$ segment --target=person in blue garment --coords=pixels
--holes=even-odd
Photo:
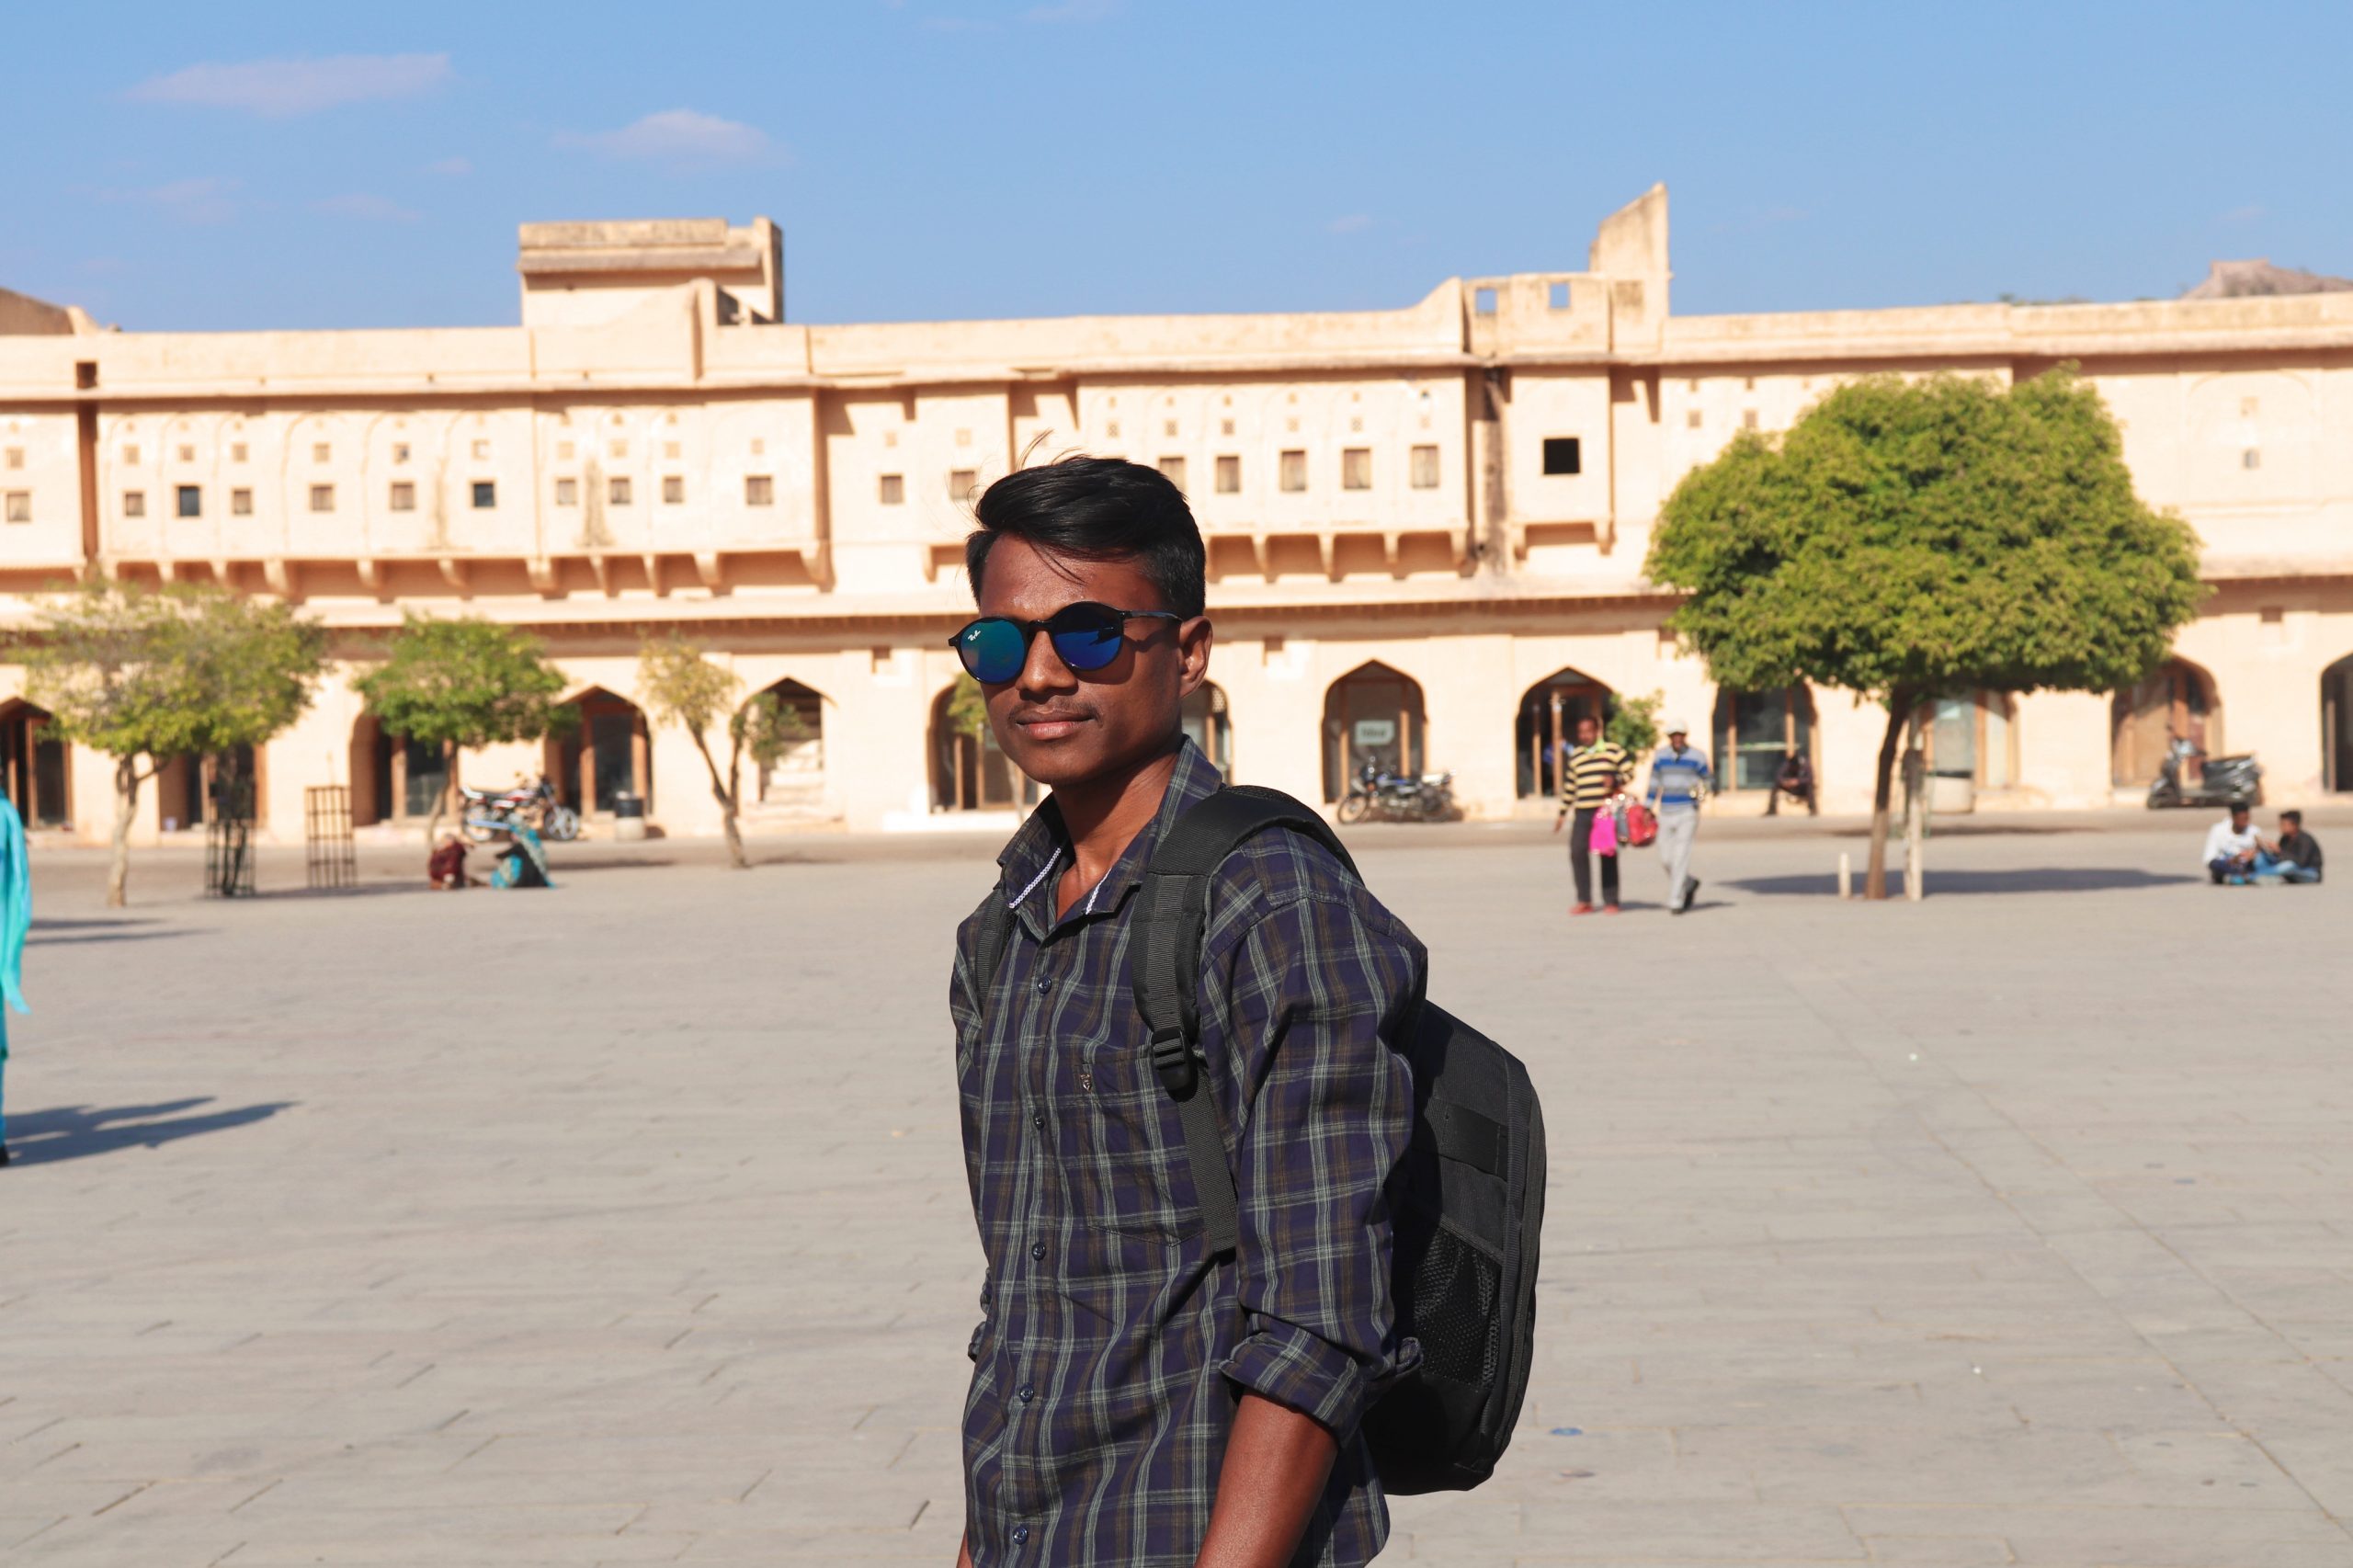
[[[6,1011],[28,1012],[21,989],[21,960],[30,922],[31,899],[26,839],[21,819],[12,801],[0,795],[0,997],[5,997],[6,1008],[0,1010],[0,1166],[10,1163],[6,1142],[5,1077],[8,1051]]]

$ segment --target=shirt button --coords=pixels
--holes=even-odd
[[[1033,1259],[1042,1261],[1047,1255],[1047,1248],[1044,1243],[1033,1243],[1029,1252]]]
[[[1033,1386],[1026,1383],[1017,1390],[1017,1397],[1025,1404],[1031,1403],[1035,1396],[1035,1391]]]
[[[1029,1530],[1028,1525],[1017,1525],[1011,1533],[1011,1539],[1017,1545],[1025,1544],[1029,1535]]]
[[[1041,994],[1047,993],[1050,988],[1050,980],[1044,976],[1040,976],[1035,983],[1035,990]]]
[[[1034,1128],[1042,1131],[1045,1125],[1045,1119],[1041,1114],[1037,1114],[1032,1117]]]

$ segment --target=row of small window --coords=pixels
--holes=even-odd
[[[391,460],[395,465],[410,462],[413,449],[408,442],[397,442],[391,446]],[[332,461],[332,443],[319,442],[312,445],[313,460],[318,464]],[[474,460],[489,460],[493,443],[479,438],[471,441],[470,451]],[[134,466],[142,461],[142,447],[129,442],[121,449],[123,462]],[[230,446],[230,461],[236,463],[247,462],[250,451],[246,443],[239,442]],[[607,447],[614,459],[626,459],[630,443],[625,439],[611,440]],[[182,443],[176,448],[177,461],[195,461],[195,446]],[[568,460],[574,456],[575,444],[567,440],[558,444],[558,458]],[[680,456],[680,442],[664,442],[664,457],[675,460]],[[22,449],[8,449],[8,467],[22,467]],[[764,450],[765,442],[756,439],[750,445],[756,457]]]
[[[1340,454],[1340,487],[1346,491],[1368,491],[1374,488],[1373,450],[1370,448],[1345,448]],[[1435,445],[1415,445],[1409,449],[1408,483],[1415,489],[1436,489],[1440,484],[1439,449]],[[1277,489],[1286,493],[1302,493],[1310,489],[1309,457],[1304,449],[1284,449],[1278,453]],[[1238,494],[1242,488],[1242,458],[1223,454],[1213,460],[1213,492],[1219,494]],[[1187,487],[1188,471],[1186,458],[1175,456],[1161,458],[1155,466],[1181,490]]]
[[[175,487],[175,516],[185,519],[202,517],[202,486],[182,485]],[[745,476],[745,499],[746,506],[764,506],[774,505],[773,476]],[[415,510],[416,488],[413,482],[396,481],[389,484],[388,506],[392,513]],[[630,477],[616,476],[606,479],[607,505],[625,506],[633,503],[633,485]],[[335,508],[335,486],[324,483],[311,485],[308,490],[309,511],[331,514]],[[496,506],[496,485],[494,481],[474,481],[470,483],[471,505],[476,509],[491,509]],[[578,481],[565,477],[555,482],[554,502],[559,507],[578,506]],[[146,492],[133,490],[123,492],[121,515],[131,519],[146,516]],[[665,476],[662,481],[662,502],[672,506],[685,503],[684,477]],[[247,517],[253,510],[253,494],[250,488],[240,487],[230,490],[230,514]],[[10,493],[11,521],[29,521],[29,496],[25,493]],[[13,515],[17,498],[23,498],[27,516],[20,518]]]

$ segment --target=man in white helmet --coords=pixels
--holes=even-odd
[[[1688,745],[1688,724],[1677,719],[1666,723],[1667,744],[1654,755],[1646,798],[1659,818],[1657,843],[1662,864],[1669,882],[1668,909],[1678,915],[1691,908],[1700,883],[1689,874],[1690,857],[1698,822],[1699,802],[1712,784],[1706,756]]]

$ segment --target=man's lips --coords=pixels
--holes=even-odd
[[[1013,722],[1029,739],[1047,741],[1067,737],[1092,716],[1086,714],[1048,710],[1016,716]]]

